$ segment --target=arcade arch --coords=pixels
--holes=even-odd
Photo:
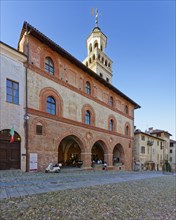
[[[59,145],[58,150],[58,161],[60,164],[61,162],[63,166],[76,166],[78,162],[82,160],[81,155],[81,154],[83,151],[83,145],[79,138],[73,135],[69,135],[62,139],[62,140]]]
[[[20,157],[21,153],[21,138],[19,134],[15,131],[14,134],[14,142],[10,143],[10,134],[9,136],[10,131],[9,129],[5,129],[0,131],[0,137],[1,135],[0,142],[0,170],[1,170],[20,169],[21,165],[21,161]]]
[[[100,140],[96,142],[95,142],[93,146],[92,145],[91,154],[91,159],[93,164],[97,164],[100,163],[100,164],[105,162],[105,158],[104,154],[106,153],[106,146],[104,142]]]
[[[121,144],[118,144],[114,147],[113,152],[113,165],[123,164],[121,165],[123,165],[125,160],[125,156],[123,148]]]

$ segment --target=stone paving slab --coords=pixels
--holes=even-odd
[[[92,172],[92,171],[71,172],[55,174],[35,173],[24,173],[19,171],[19,173],[15,171],[10,171],[8,177],[8,172],[0,171],[0,199],[10,198],[15,197],[22,197],[28,195],[32,195],[42,193],[46,193],[51,191],[55,191],[69,189],[86,187],[98,185],[109,184],[128,181],[137,180],[147,179],[151,178],[155,178],[165,175],[160,172],[128,172],[122,171],[124,172],[112,171],[96,171]]]

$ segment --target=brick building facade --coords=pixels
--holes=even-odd
[[[29,118],[28,123],[28,143],[27,141],[28,158],[31,152],[38,154],[38,170],[43,170],[49,162],[57,163],[62,162],[64,166],[74,166],[75,161],[83,161],[83,168],[87,169],[91,169],[93,163],[107,162],[109,168],[132,170],[132,150],[134,138],[133,126],[134,122],[134,110],[141,107],[111,84],[111,78],[107,80],[75,58],[62,48],[29,24],[25,22],[22,28],[18,46],[19,50],[28,56],[27,85],[28,94],[27,99],[28,114]],[[93,48],[100,52],[100,55],[93,56],[91,61],[95,63],[100,62],[100,56],[104,55],[109,62],[101,59],[101,63],[100,67],[107,77],[112,75],[106,72],[112,68],[112,63],[103,52],[102,45],[92,44]],[[99,28],[94,28],[92,32],[92,37],[98,37],[101,43],[101,37],[105,37]],[[93,31],[99,31],[98,36],[93,35]]]

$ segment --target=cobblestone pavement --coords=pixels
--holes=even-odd
[[[27,195],[31,195],[56,191],[68,189],[73,189],[86,187],[98,185],[110,184],[114,183],[145,179],[154,178],[159,177],[164,175],[160,172],[143,172],[111,171],[79,171],[75,169],[66,170],[62,169],[60,173],[46,173],[41,172],[33,173],[28,173],[20,171],[0,171],[0,199],[10,198],[17,197],[22,197]]]
[[[62,169],[61,173],[57,174],[33,173],[26,173],[19,171],[0,171],[0,185],[1,189],[0,193],[1,197],[0,202],[0,220],[87,220],[176,220],[176,182],[175,175],[167,175],[160,172],[140,172],[96,171],[83,171],[75,172]]]

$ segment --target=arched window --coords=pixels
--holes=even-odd
[[[90,125],[91,123],[91,116],[90,111],[87,110],[85,113],[85,124],[86,124]]]
[[[102,63],[104,63],[104,57],[102,57]]]
[[[92,50],[92,44],[90,44],[89,47],[89,51],[91,54]]]
[[[128,106],[126,104],[125,109],[125,113],[128,114],[129,112]]]
[[[110,131],[113,131],[114,129],[114,122],[112,118],[110,121],[109,127]]]
[[[50,57],[46,57],[45,60],[45,71],[53,75],[54,75],[54,64],[51,58]]]
[[[110,131],[114,131],[115,132],[117,127],[117,123],[116,119],[114,115],[109,115],[108,120],[108,130]]]
[[[94,44],[94,48],[98,48],[98,43],[96,41]]]
[[[87,80],[86,85],[85,91],[87,94],[91,94],[91,86],[89,82]]]
[[[91,58],[89,58],[89,64],[91,64]]]
[[[113,107],[113,97],[111,95],[109,102],[110,106]]]
[[[86,66],[88,66],[88,62],[86,62]]]
[[[107,66],[107,60],[105,60],[105,66]]]
[[[48,96],[47,99],[46,108],[46,112],[51,114],[54,115],[56,114],[56,102],[54,98],[50,96]]]
[[[93,54],[93,60],[95,60],[95,54]]]
[[[101,44],[101,51],[103,51],[103,46]]]
[[[125,129],[125,135],[129,135],[129,126],[127,125]]]
[[[100,54],[98,54],[98,60],[100,60]]]
[[[89,125],[91,124],[93,127],[95,124],[95,112],[92,106],[88,104],[85,104],[82,108],[82,122]]]

